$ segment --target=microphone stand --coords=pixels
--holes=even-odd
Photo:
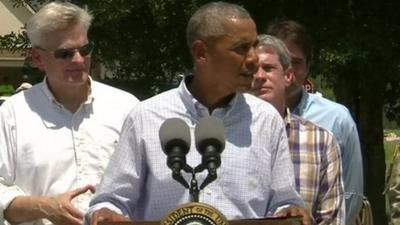
[[[192,175],[190,183],[190,186],[180,173],[180,169],[173,169],[172,177],[177,181],[182,184],[185,188],[189,188],[189,192],[191,197],[191,201],[194,202],[199,202],[199,194],[200,190],[204,189],[207,185],[214,181],[217,177],[216,168],[206,168],[207,167],[203,163],[199,165],[195,168],[194,169],[185,163],[182,169],[183,170],[188,173],[191,173]],[[201,185],[199,190],[198,183],[196,177],[196,173],[199,173],[205,170],[205,168],[208,172],[207,176]]]
[[[216,169],[214,168],[212,169],[208,169],[208,174],[204,181],[203,182],[200,187],[201,190],[205,188],[207,185],[211,183],[215,180],[216,180],[217,176]]]
[[[196,173],[194,169],[192,172],[192,177],[190,185],[190,193],[192,202],[199,202],[199,190],[197,181],[195,177],[195,173]]]
[[[185,163],[182,169],[183,170],[188,173],[191,173],[192,175],[190,186],[189,185],[185,179],[183,177],[180,171],[180,169],[173,169],[172,172],[172,177],[186,188],[190,190],[189,191],[191,197],[191,201],[194,202],[199,202],[199,192],[198,183],[195,176],[196,172],[198,172],[191,167]]]

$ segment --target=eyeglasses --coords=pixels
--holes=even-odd
[[[39,46],[36,47],[36,48],[49,53],[53,53],[53,56],[57,59],[61,59],[65,60],[73,58],[76,52],[80,52],[78,53],[83,57],[87,56],[87,55],[91,54],[92,51],[94,47],[94,44],[89,42],[89,43],[83,46],[78,48],[58,49],[57,49],[53,51],[47,50]]]

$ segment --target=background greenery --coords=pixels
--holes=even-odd
[[[280,18],[288,18],[296,20],[304,24],[314,39],[315,45],[312,78],[321,81],[324,91],[324,95],[335,99],[349,108],[358,126],[364,159],[365,177],[365,192],[372,204],[375,224],[386,224],[385,201],[383,194],[385,170],[385,153],[383,139],[383,112],[389,120],[400,121],[399,86],[400,35],[399,16],[400,0],[338,0],[334,1],[324,0],[238,0],[233,2],[242,5],[249,10],[257,24],[259,32],[263,32],[270,21]],[[209,1],[203,0],[81,0],[74,3],[88,6],[95,18],[89,37],[96,43],[95,62],[105,64],[115,77],[113,84],[130,91],[142,99],[146,98],[175,85],[182,74],[188,73],[191,69],[191,60],[185,42],[185,28],[188,18],[197,7]],[[0,37],[0,48],[19,49],[27,47],[24,33]],[[21,0],[15,2],[21,4]]]
[[[13,94],[15,90],[15,89],[12,85],[8,84],[0,84],[0,91],[1,95],[8,96]]]

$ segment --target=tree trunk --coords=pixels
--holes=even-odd
[[[375,93],[382,93],[382,91],[373,91],[366,86],[362,92],[363,94],[360,99],[359,126],[362,150],[363,150],[364,161],[365,193],[371,203],[374,219],[374,224],[387,224],[387,219],[385,207],[385,198],[383,194],[385,182],[385,159],[383,139],[383,123],[382,118],[383,100],[380,94]]]
[[[335,90],[338,101],[347,106],[352,113],[358,127],[364,164],[364,193],[368,198],[371,204],[373,215],[375,225],[383,225],[387,224],[387,220],[385,198],[383,194],[385,183],[385,159],[383,137],[383,121],[382,117],[383,109],[383,98],[384,86],[377,76],[374,80],[374,75],[379,75],[379,72],[372,72],[379,69],[373,68],[365,68],[361,63],[356,63],[347,65],[346,68],[337,72],[341,73],[336,81]],[[349,79],[349,74],[354,74],[353,79]]]

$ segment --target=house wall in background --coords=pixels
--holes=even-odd
[[[14,32],[16,33],[21,32],[24,25],[29,18],[34,14],[34,10],[28,5],[22,7],[14,8],[12,0],[0,0],[0,19],[1,23],[0,30],[0,35],[5,35]],[[27,80],[22,71],[22,68],[24,64],[25,57],[18,53],[12,53],[8,51],[0,49],[0,84],[12,84],[16,89],[23,81]]]

